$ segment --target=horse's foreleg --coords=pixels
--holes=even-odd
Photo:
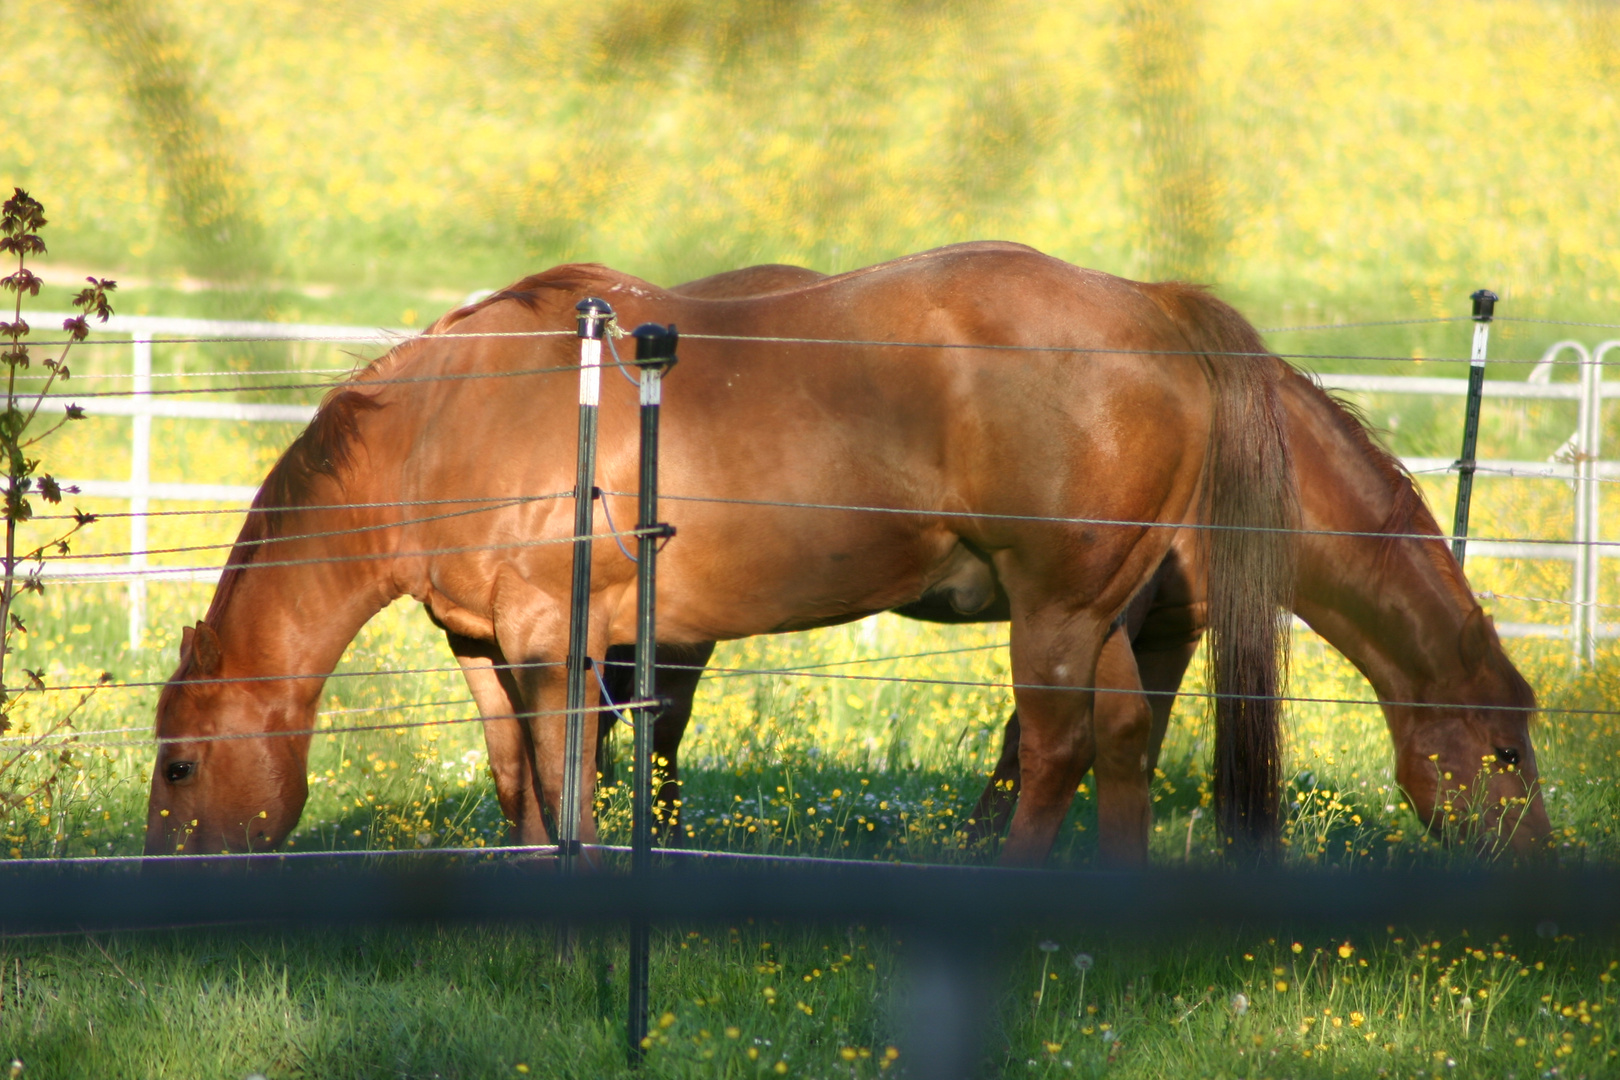
[[[1097,660],[1109,627],[1081,612],[1045,610],[1013,620],[1012,667],[1020,724],[1019,765],[1021,788],[1009,835],[998,860],[1002,865],[1038,865],[1049,853],[1080,779],[1091,766],[1095,751],[1091,721]]]
[[[1016,806],[1020,781],[1018,758],[1020,742],[1020,730],[1018,713],[1015,708],[1004,725],[1003,742],[997,763],[970,816],[969,835],[976,840],[1000,835],[1004,832]]]
[[[483,721],[490,768],[495,781],[497,797],[515,843],[541,845],[550,843],[542,816],[533,767],[533,755],[528,730],[516,715],[515,690],[503,655],[494,643],[478,641],[448,632],[448,642],[462,670]]]
[[[1098,794],[1099,854],[1104,862],[1128,865],[1146,864],[1151,819],[1149,746],[1154,717],[1141,686],[1137,664],[1123,627],[1116,626],[1105,642],[1097,665],[1096,685],[1099,689],[1093,715],[1096,756],[1094,765]]]
[[[540,803],[555,833],[561,819],[561,805],[566,765],[567,715],[567,670],[563,661],[568,649],[568,608],[508,570],[498,574],[493,604],[496,635],[501,651],[514,666],[510,669],[515,689],[514,700],[528,733]],[[589,846],[597,842],[593,805],[600,693],[595,678],[587,674],[584,684],[581,751],[577,774],[579,841]],[[606,644],[602,637],[604,618],[591,619],[592,635],[587,644],[588,655],[603,656]]]

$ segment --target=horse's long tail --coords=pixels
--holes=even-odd
[[[1285,616],[1292,609],[1298,504],[1277,382],[1285,366],[1266,349],[1257,332],[1240,313],[1199,287],[1172,282],[1147,287],[1202,358],[1212,391],[1213,420],[1200,520],[1206,527],[1201,538],[1208,585],[1208,660],[1215,705],[1214,795],[1217,818],[1227,839],[1269,847],[1278,836],[1281,769],[1281,695],[1285,687],[1289,635]]]

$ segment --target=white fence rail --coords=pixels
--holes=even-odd
[[[114,568],[104,563],[56,562],[47,564],[47,574],[90,575],[111,582],[128,582],[130,647],[138,649],[144,629],[146,588],[148,580],[217,581],[218,570],[165,572],[147,565],[147,513],[153,500],[250,503],[255,487],[197,483],[153,483],[150,474],[151,421],[154,417],[237,422],[308,422],[315,410],[309,405],[257,404],[151,396],[153,339],[300,341],[393,345],[413,332],[362,327],[124,316],[114,316],[100,331],[131,337],[133,395],[127,398],[96,398],[88,414],[132,418],[130,479],[80,479],[72,481],[86,496],[127,499],[130,505],[130,558]],[[1599,621],[1597,600],[1601,560],[1620,557],[1601,546],[1599,514],[1602,482],[1620,479],[1620,462],[1600,461],[1603,401],[1620,396],[1620,383],[1604,383],[1601,367],[1607,354],[1620,348],[1620,338],[1590,348],[1572,339],[1550,345],[1525,381],[1486,380],[1485,399],[1569,400],[1578,403],[1576,429],[1554,458],[1542,461],[1479,460],[1479,476],[1565,480],[1575,488],[1575,528],[1569,543],[1535,544],[1470,539],[1469,557],[1567,561],[1571,563],[1571,616],[1566,623],[1501,623],[1498,628],[1503,635],[1569,638],[1578,658],[1591,661],[1597,638],[1620,636],[1620,623]],[[1467,378],[1331,374],[1319,377],[1324,388],[1345,392],[1464,397],[1467,391]],[[1402,458],[1404,466],[1419,475],[1453,470],[1452,458]],[[1556,360],[1565,352],[1572,353],[1581,373],[1577,382],[1552,382]],[[36,315],[41,325],[65,315]]]

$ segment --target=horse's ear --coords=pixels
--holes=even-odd
[[[192,650],[195,632],[193,627],[188,626],[183,628],[179,647],[180,661],[183,663]]]
[[[1477,605],[1465,619],[1459,642],[1459,651],[1465,670],[1475,671],[1497,645],[1498,640],[1492,619]]]
[[[192,673],[198,676],[209,678],[218,675],[222,662],[222,647],[216,631],[205,622],[199,620],[193,631],[189,631],[193,660]]]

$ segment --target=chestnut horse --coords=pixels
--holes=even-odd
[[[606,297],[623,323],[676,321],[688,336],[665,392],[662,470],[667,518],[679,531],[659,562],[659,636],[673,647],[834,624],[943,592],[960,612],[980,610],[1005,591],[1012,625],[1011,665],[1021,719],[1021,796],[1000,858],[1011,865],[1038,862],[1048,850],[1079,780],[1097,662],[1113,622],[1165,558],[1177,528],[1203,521],[1215,657],[1221,810],[1234,833],[1264,837],[1276,830],[1278,605],[1287,603],[1296,510],[1276,394],[1286,371],[1237,312],[1192,286],[1132,283],[1004,243],[945,248],[765,296],[728,300],[686,298],[600,266],[561,266],[452,313],[335,389],[264,481],[204,619],[183,636],[179,668],[160,696],[146,850],[157,853],[271,848],[295,826],[305,800],[309,738],[323,681],[361,626],[388,602],[407,595],[424,604],[475,669],[496,654],[511,662],[512,717],[488,724],[499,795],[521,842],[543,842],[558,811],[573,510],[570,499],[540,497],[572,490],[578,390],[576,342],[565,337],[508,336],[568,330],[581,297]],[[588,647],[594,657],[633,638],[634,568],[604,535],[597,541]],[[635,488],[637,391],[611,377],[603,380],[598,481],[609,491]],[[632,499],[613,496],[614,520],[632,520]],[[595,774],[587,761],[579,778],[587,800]],[[582,812],[582,840],[594,841],[594,823]]]
[[[1463,806],[1482,810],[1480,841],[1527,851],[1550,832],[1527,726],[1536,707],[1533,692],[1505,654],[1489,618],[1479,606],[1428,508],[1399,462],[1374,442],[1360,420],[1306,377],[1291,371],[1280,386],[1304,529],[1299,552],[1294,609],[1369,678],[1381,702],[1397,755],[1396,777],[1418,814],[1436,833],[1454,832]],[[1126,610],[1105,644],[1097,676],[1092,738],[1082,742],[1081,757],[1096,770],[1100,854],[1110,862],[1145,862],[1152,814],[1149,787],[1177,690],[1207,625],[1204,572],[1193,534],[1179,533],[1163,564]],[[659,688],[673,703],[656,726],[655,751],[668,762],[659,794],[661,816],[677,823],[678,753],[698,680],[712,647],[660,654]],[[804,285],[823,276],[805,268],[769,264],[678,285],[673,291],[702,298],[761,294]],[[1007,723],[1000,760],[972,815],[975,829],[999,834],[1016,801],[1020,726],[1016,712]],[[1007,618],[1005,593],[984,611],[966,617],[933,594],[897,610],[910,617],[939,622],[990,621]],[[606,676],[610,697],[629,698],[629,654],[613,652]]]

